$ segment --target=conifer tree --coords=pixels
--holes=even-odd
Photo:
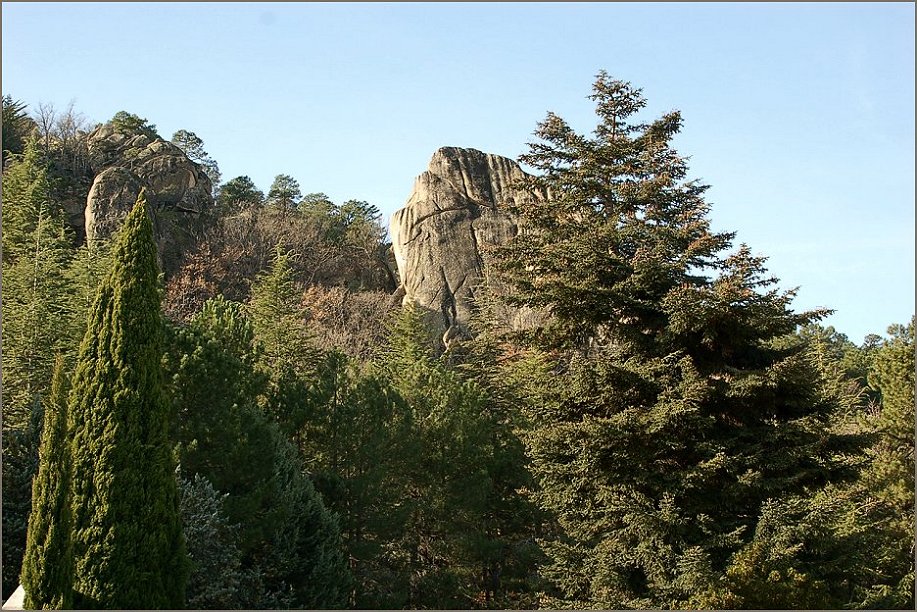
[[[59,353],[71,358],[79,341],[70,333],[69,324],[72,317],[72,285],[62,272],[67,266],[72,254],[62,211],[52,197],[52,184],[47,165],[42,159],[36,140],[26,141],[25,152],[21,155],[10,155],[2,179],[2,302],[3,488],[3,587],[6,592],[16,587],[24,553],[32,489],[31,481],[37,466],[42,408],[50,389],[55,355]]]
[[[470,607],[510,601],[503,598],[504,585],[518,586],[532,567],[524,558],[524,541],[532,535],[525,522],[534,513],[517,492],[530,482],[522,468],[510,422],[501,410],[493,390],[467,368],[463,370],[450,363],[449,355],[436,356],[436,343],[425,311],[415,305],[406,305],[392,323],[390,337],[382,356],[382,369],[410,409],[412,442],[404,447],[414,452],[402,466],[407,496],[403,506],[408,512],[404,533],[395,544],[405,560],[410,589],[407,600],[400,606],[434,608]]]
[[[50,387],[55,354],[73,352],[73,343],[68,329],[73,291],[63,273],[73,255],[61,210],[51,197],[51,181],[46,164],[40,158],[35,139],[28,141],[24,155],[13,157],[7,170],[3,175],[3,230],[2,234],[3,316],[3,339],[4,427],[22,425],[28,417],[28,411],[36,396],[46,394]]]
[[[889,328],[890,337],[877,351],[869,376],[870,385],[881,393],[881,411],[877,420],[879,435],[877,443],[869,449],[870,465],[865,478],[870,493],[888,506],[886,529],[891,536],[878,557],[885,562],[876,585],[864,603],[866,607],[879,608],[894,607],[913,608],[915,591],[914,553],[915,547],[915,480],[914,476],[915,454],[915,318],[906,325],[894,325]]]
[[[224,553],[238,551],[240,578],[244,586],[235,591],[223,604],[246,608],[278,608],[282,607],[339,608],[347,602],[349,575],[337,522],[311,484],[295,448],[258,404],[267,391],[268,378],[258,367],[253,327],[240,305],[217,297],[205,303],[202,310],[172,336],[166,364],[170,377],[169,391],[179,417],[174,429],[184,478],[205,478],[214,491],[224,495],[219,504],[232,531],[222,530],[213,548]],[[187,596],[194,601],[209,601],[222,578],[208,580],[198,564]],[[209,556],[208,547],[190,545],[191,554]],[[197,522],[185,525],[188,533],[205,526]],[[219,561],[211,559],[210,571],[216,571]]]
[[[539,502],[558,519],[559,535],[544,543],[551,560],[542,570],[553,586],[546,603],[553,606],[635,608],[685,606],[697,591],[715,587],[732,555],[751,538],[765,502],[849,475],[841,450],[862,442],[830,431],[828,424],[836,406],[818,394],[818,376],[804,355],[804,343],[786,339],[801,325],[818,320],[825,312],[792,313],[793,292],[777,292],[760,259],[744,246],[726,258],[719,254],[730,245],[732,235],[711,232],[704,185],[686,179],[687,163],[670,146],[681,125],[680,113],[672,112],[648,124],[636,123],[633,116],[646,104],[640,90],[600,72],[591,95],[600,121],[592,138],[579,134],[551,113],[535,133],[540,138],[521,159],[541,172],[528,181],[529,189],[551,196],[517,202],[517,211],[531,227],[498,253],[495,267],[514,290],[511,303],[548,309],[550,321],[529,336],[528,346],[535,355],[528,414],[533,426],[525,441],[539,487]]]
[[[70,461],[67,426],[67,383],[63,357],[59,355],[56,360],[50,398],[45,407],[38,471],[33,481],[33,498],[21,578],[25,591],[25,608],[30,609],[66,609],[71,607],[72,569],[70,514],[68,491],[70,472]]]
[[[310,385],[315,381],[321,360],[321,353],[314,345],[305,323],[306,310],[302,305],[302,289],[295,281],[291,261],[292,255],[277,244],[270,268],[258,276],[253,285],[248,309],[260,351],[261,369],[269,376],[270,382],[264,408],[278,423],[286,436],[296,439],[303,426]]]
[[[156,247],[145,196],[142,192],[120,231],[112,255],[112,267],[99,290],[81,348],[71,394],[70,427],[72,434],[73,477],[70,485],[73,515],[74,607],[111,608],[175,608],[183,606],[188,567],[179,514],[179,498],[168,434],[169,407],[162,386],[163,321],[161,316]]]

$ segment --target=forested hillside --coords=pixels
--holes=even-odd
[[[822,322],[830,311],[797,312],[752,245],[734,244],[735,234],[712,231],[705,185],[693,179],[685,157],[671,147],[683,124],[679,112],[645,119],[642,90],[600,72],[593,86],[597,128],[583,135],[549,112],[521,160],[536,171],[528,175],[489,155],[474,159],[514,178],[500,203],[514,224],[484,249],[472,233],[475,278],[462,294],[474,309],[457,334],[458,290],[447,278],[411,278],[410,292],[443,302],[442,312],[408,300],[381,212],[367,200],[337,201],[283,173],[264,192],[245,175],[225,180],[199,137],[186,129],[164,139],[149,120],[125,111],[95,126],[73,109],[58,110],[4,97],[2,206],[3,597],[22,583],[30,608],[54,608],[689,609],[914,608],[915,320],[897,322],[857,344]],[[518,326],[506,315],[522,309],[537,314]]]

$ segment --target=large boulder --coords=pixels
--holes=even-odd
[[[190,247],[202,221],[202,215],[212,206],[211,181],[200,166],[191,161],[179,147],[156,136],[143,133],[126,133],[111,124],[106,124],[91,132],[87,142],[91,168],[95,176],[87,198],[84,218],[87,241],[107,239],[118,229],[132,206],[141,188],[146,188],[156,228],[161,261],[167,273],[174,269],[184,251]]]
[[[444,147],[435,152],[426,171],[416,178],[413,191],[405,206],[393,214],[390,230],[394,253],[404,292],[404,303],[414,303],[439,315],[446,345],[454,338],[470,336],[469,323],[472,319],[485,275],[487,250],[511,240],[521,229],[518,220],[507,210],[513,203],[537,197],[519,186],[526,175],[516,162],[508,158],[471,149]],[[515,327],[525,324],[531,313],[515,310],[508,313],[509,323]]]

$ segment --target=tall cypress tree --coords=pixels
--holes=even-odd
[[[62,356],[58,355],[55,364],[50,400],[45,406],[38,472],[33,482],[33,498],[21,578],[25,591],[25,605],[27,609],[66,609],[71,607],[72,567],[70,528],[70,510],[67,498],[70,474],[70,461],[67,430],[67,383]]]
[[[112,267],[100,288],[81,347],[71,395],[70,427],[72,432],[73,476],[71,490],[73,517],[74,601],[75,607],[112,608],[178,608],[183,604],[188,567],[179,514],[179,497],[168,437],[168,405],[162,386],[163,329],[155,241],[144,193],[125,221],[112,252]]]
[[[557,115],[549,115],[536,132],[540,138],[521,159],[541,172],[528,186],[551,197],[518,202],[517,211],[531,227],[498,253],[496,266],[514,289],[513,303],[547,308],[552,319],[528,339],[535,354],[528,416],[533,426],[524,439],[539,486],[539,502],[558,519],[559,535],[544,544],[552,560],[542,571],[554,586],[552,606],[629,608],[691,606],[694,593],[715,588],[733,554],[751,538],[766,500],[799,493],[844,475],[841,449],[848,440],[828,428],[834,405],[818,394],[818,375],[805,358],[803,342],[788,339],[797,327],[819,319],[824,312],[792,313],[793,292],[777,292],[762,263],[745,245],[728,258],[720,255],[733,236],[710,231],[704,185],[687,179],[687,162],[670,146],[682,123],[677,111],[645,124],[633,120],[646,103],[640,90],[600,73],[592,90],[599,122],[593,137],[579,135]]]

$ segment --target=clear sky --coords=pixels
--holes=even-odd
[[[647,120],[674,108],[682,111],[685,124],[675,146],[690,158],[691,176],[708,183],[714,229],[731,231],[763,256],[783,288],[800,287],[795,309],[829,306],[838,312],[826,321],[855,341],[912,317],[915,301],[915,8],[913,3],[707,4],[552,3],[370,4],[252,3],[2,3],[2,91],[34,107],[41,101],[63,108],[71,101],[88,118],[101,123],[122,109],[148,118],[165,138],[182,128],[200,135],[226,179],[245,174],[266,192],[276,173],[291,174],[305,192],[325,192],[337,203],[354,197],[376,204],[387,215],[403,205],[433,152],[442,145],[470,147],[515,158],[524,152],[538,121],[552,110],[584,133],[595,126],[592,103],[585,98],[599,69],[644,89]]]

